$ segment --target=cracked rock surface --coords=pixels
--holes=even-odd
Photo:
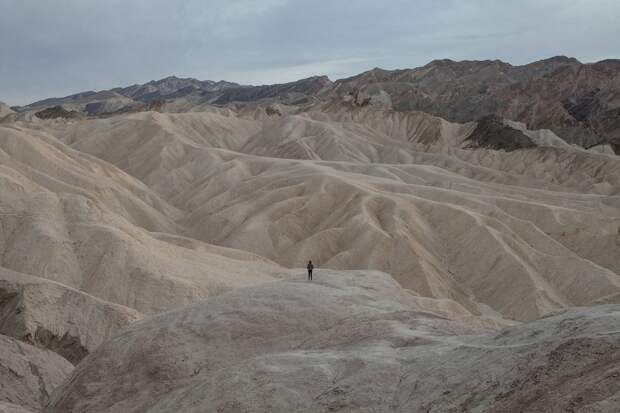
[[[12,338],[0,334],[0,412],[15,413],[23,413],[29,410],[38,411],[47,403],[54,388],[60,385],[73,369],[73,365],[59,355],[47,350],[42,350]]]
[[[614,305],[572,309],[535,321],[493,330],[477,319],[453,321],[423,309],[418,297],[400,288],[392,278],[381,272],[317,272],[312,283],[300,280],[280,281],[232,291],[191,306],[154,316],[128,326],[78,366],[71,380],[56,393],[46,412],[86,411],[91,412],[293,412],[597,412],[614,412],[620,396],[620,335],[617,331],[620,306]]]

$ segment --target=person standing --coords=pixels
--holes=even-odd
[[[312,274],[314,266],[313,265],[311,260],[310,259],[307,265],[308,275],[308,280],[311,281],[312,281]]]

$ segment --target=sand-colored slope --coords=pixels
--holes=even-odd
[[[1,102],[0,103],[0,121],[1,121],[9,116],[9,115],[14,114],[14,113],[5,103]]]
[[[285,274],[286,270],[255,255],[213,247],[178,237],[179,227],[173,220],[180,217],[180,212],[139,181],[106,162],[70,148],[41,129],[38,122],[33,129],[26,129],[18,124],[0,128],[0,181],[3,189],[0,193],[0,235],[1,265],[8,269],[56,281],[109,302],[119,304],[146,313],[174,307],[235,286],[250,284]]]
[[[590,411],[611,412],[618,402],[617,363],[620,347],[616,331],[620,309],[616,306],[574,310],[535,322],[491,332],[474,323],[454,322],[419,309],[413,299],[385,274],[368,272],[343,273],[319,272],[315,282],[285,281],[229,292],[211,300],[135,323],[102,347],[77,368],[72,378],[56,393],[46,412],[83,411],[148,412],[187,411],[318,412],[507,411]]]
[[[269,116],[252,121],[244,117],[244,108],[238,116],[231,110],[218,109],[199,113],[177,114],[143,113],[105,119],[45,125],[46,129],[74,147],[107,160],[141,180],[167,198],[203,174],[192,164],[211,156],[205,149],[219,148],[266,157],[353,162],[357,163],[426,164],[436,166],[479,180],[539,188],[610,194],[617,193],[620,186],[620,163],[617,157],[598,154],[568,146],[549,131],[529,131],[517,125],[544,147],[508,153],[490,150],[463,150],[468,144],[466,139],[475,127],[475,123],[460,125],[420,112],[399,113],[373,108],[357,108],[320,106],[297,115]],[[190,168],[195,175],[187,175]]]
[[[620,292],[618,231],[620,216],[617,194],[620,188],[620,159],[564,147],[539,147],[511,152],[462,149],[462,141],[472,126],[451,124],[428,115],[412,113],[406,120],[399,115],[380,123],[385,111],[340,110],[279,116],[250,121],[228,114],[141,114],[56,127],[54,134],[74,147],[106,157],[143,181],[183,213],[177,221],[186,235],[207,242],[256,253],[289,267],[299,267],[310,257],[323,267],[343,269],[370,268],[392,273],[402,285],[428,297],[454,299],[474,313],[491,313],[517,319],[532,319],[562,307],[617,301]],[[92,126],[95,138],[87,133]]]
[[[26,409],[21,406],[12,403],[0,402],[0,413],[33,413],[33,411],[31,410]]]
[[[194,238],[256,252],[289,266],[299,265],[306,257],[311,257],[322,266],[330,268],[372,268],[390,272],[405,286],[425,295],[436,297],[450,297],[464,304],[471,298],[490,305],[506,316],[519,319],[535,318],[553,309],[573,305],[586,305],[618,293],[620,280],[614,271],[597,265],[579,254],[595,259],[586,248],[570,250],[535,224],[567,243],[571,240],[593,238],[604,234],[616,238],[620,219],[617,208],[605,206],[605,197],[568,195],[555,199],[551,193],[481,184],[445,171],[423,166],[398,167],[278,162],[272,160],[269,166],[254,176],[242,177],[248,168],[244,163],[238,179],[223,190],[210,184],[218,175],[210,176],[181,205],[193,211],[183,222]],[[618,245],[606,243],[606,253],[616,257]],[[574,283],[590,284],[587,289],[575,289]],[[225,169],[225,180],[233,175],[230,169]]]
[[[176,169],[187,168],[192,161],[192,154],[203,148],[217,147],[234,150],[244,144],[248,137],[259,131],[259,125],[254,121],[208,112],[180,114],[164,114],[147,112],[105,119],[90,120],[69,125],[57,124],[48,129],[74,148],[83,152],[91,154],[110,162],[144,182],[152,189],[166,197],[196,177],[175,173]]]
[[[248,252],[210,245],[181,235],[184,229],[175,221],[183,217],[182,212],[138,180],[105,161],[71,148],[46,131],[56,125],[70,125],[61,121],[19,122],[0,126],[0,333],[55,351],[73,363],[77,363],[123,326],[147,314],[182,306],[236,287],[250,285],[289,276],[291,272],[264,258]]]
[[[119,304],[145,312],[157,311],[188,303],[227,288],[270,278],[269,274],[282,272],[276,265],[250,254],[227,259],[226,252],[209,253],[191,246],[178,246],[177,241],[167,242],[134,225],[83,197],[65,194],[40,193],[4,194],[0,202],[3,229],[0,239],[3,267],[53,280],[84,291],[110,302]]]
[[[144,228],[157,231],[174,231],[173,217],[177,216],[177,211],[143,184],[120,170],[94,157],[71,149],[43,131],[23,128],[19,126],[7,125],[0,128],[0,184],[4,193],[13,192],[42,192],[69,193],[83,196],[104,205],[115,213]]]
[[[11,413],[21,413],[29,411],[37,412],[46,405],[52,393],[69,375],[73,369],[71,363],[51,351],[38,349],[32,346],[12,338],[0,334],[0,408]]]
[[[75,364],[90,352],[94,351],[102,342],[112,336],[120,327],[142,318],[140,313],[129,308],[103,301],[80,291],[58,283],[0,268],[0,333],[40,347],[49,349],[59,354],[69,361]]]
[[[479,180],[563,191],[591,192],[617,195],[620,187],[620,161],[618,157],[599,154],[569,146],[550,131],[529,131],[521,125],[514,126],[542,146],[527,150],[508,152],[482,149],[476,150],[463,150],[470,145],[466,138],[475,128],[475,123],[454,124],[421,112],[400,113],[375,109],[340,109],[329,112],[306,112],[300,115],[287,116],[271,121],[266,121],[261,132],[250,139],[239,151],[264,156],[287,158],[354,162],[358,163],[425,164],[436,166]]]

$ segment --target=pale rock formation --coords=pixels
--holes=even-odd
[[[71,379],[56,392],[46,412],[84,411],[93,412],[209,412],[332,412],[483,411],[487,412],[538,411],[613,412],[618,400],[620,341],[616,332],[620,314],[618,305],[571,310],[537,321],[492,332],[474,319],[455,322],[419,308],[413,295],[403,290],[386,274],[369,272],[340,273],[320,270],[312,283],[295,279],[235,290],[204,302],[134,323],[79,365]]]
[[[32,346],[12,338],[0,334],[0,411],[4,410],[10,413],[36,412],[46,405],[53,390],[67,378],[73,369],[71,363],[51,351],[38,349]]]
[[[0,268],[0,334],[13,337],[39,347],[47,348],[54,351],[75,364],[90,352],[94,351],[99,345],[124,325],[142,318],[140,313],[129,308],[109,303],[59,283]]]
[[[483,148],[465,149],[477,124],[453,124],[423,113],[397,113],[378,108],[352,108],[324,105],[299,114],[250,118],[220,111],[180,114],[145,113],[56,125],[46,130],[72,147],[110,161],[151,187],[161,200],[176,207],[175,233],[214,244],[250,251],[288,267],[296,267],[312,256],[324,267],[343,269],[371,268],[392,273],[402,285],[428,297],[455,300],[474,314],[487,314],[490,308],[499,317],[528,320],[568,306],[616,302],[620,289],[617,237],[620,219],[617,195],[620,191],[620,159],[562,145],[549,132],[530,131],[515,123],[493,122],[491,128],[507,128],[537,145],[510,151]]]

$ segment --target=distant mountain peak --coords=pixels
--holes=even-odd
[[[554,62],[555,63],[573,63],[580,64],[581,62],[577,59],[574,57],[570,57],[562,55],[557,55],[546,59],[542,59],[535,62],[534,63]]]
[[[447,58],[442,58],[444,59],[435,59],[428,63],[426,66],[430,66],[445,65],[457,63],[457,62],[451,59]]]
[[[472,60],[462,60],[458,61],[447,58],[443,59],[437,59],[432,61],[423,67],[454,67],[477,66],[488,66],[493,65],[498,66],[513,67],[510,63],[505,62],[500,59]]]
[[[318,75],[285,83],[258,85],[241,85],[226,81],[201,80],[170,75],[158,80],[100,92],[88,91],[61,98],[46,99],[16,110],[38,110],[61,105],[84,114],[99,115],[151,109],[152,102],[167,110],[180,111],[203,105],[211,105],[280,103],[301,106],[336,97],[357,96],[363,102],[376,102],[397,112],[422,111],[455,122],[471,122],[489,114],[495,114],[505,119],[518,121],[536,129],[550,129],[568,142],[588,147],[604,143],[619,145],[617,100],[620,78],[620,60],[609,59],[595,63],[583,64],[574,57],[558,55],[525,64],[513,65],[499,59],[487,60],[455,60],[448,58],[436,59],[421,67],[392,70],[376,67],[356,75],[333,82],[326,75]]]

